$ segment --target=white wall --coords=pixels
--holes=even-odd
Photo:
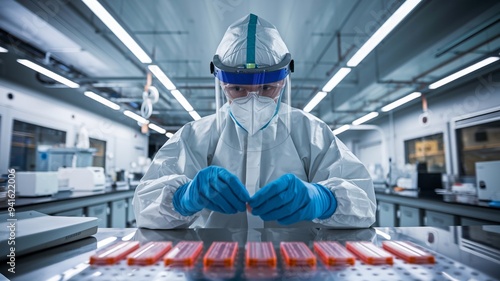
[[[90,137],[106,141],[106,147],[108,156],[106,160],[106,169],[108,173],[116,169],[128,169],[132,161],[137,161],[139,156],[147,157],[148,137],[140,133],[140,127],[134,128],[123,125],[75,106],[35,92],[27,88],[8,82],[0,80],[0,115],[1,119],[0,130],[0,172],[5,174],[9,164],[12,127],[14,119],[42,126],[61,130],[66,132],[66,147],[74,147],[78,130],[83,122],[86,126]],[[8,92],[14,94],[14,99],[10,100],[6,97]]]
[[[493,108],[500,107],[500,73],[482,75],[462,85],[430,96],[427,99],[430,112],[429,124],[425,127],[419,123],[419,117],[422,113],[422,106],[420,101],[410,106],[395,109],[389,113],[382,113],[380,117],[369,123],[379,126],[385,133],[389,158],[390,156],[399,168],[405,165],[404,141],[424,136],[440,133],[444,133],[447,170],[450,174],[452,165],[451,160],[449,123],[453,118]],[[353,144],[351,148],[354,154],[358,156],[363,163],[368,164],[374,159],[376,150],[372,147],[367,154],[366,149],[381,140],[381,134],[376,131],[347,131],[337,136],[344,142]],[[388,159],[381,159],[383,165],[387,165]]]

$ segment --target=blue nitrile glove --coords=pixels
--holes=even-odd
[[[175,210],[184,216],[190,216],[205,208],[222,213],[228,214],[232,214],[246,210],[246,203],[249,199],[249,194],[245,187],[237,177],[222,167],[210,166],[199,171],[191,181],[178,188],[173,197],[173,203]]]
[[[252,214],[259,216],[265,221],[276,220],[281,224],[290,224],[305,220],[312,220],[317,218],[324,219],[330,217],[334,212],[337,206],[337,202],[332,192],[326,188],[319,184],[312,184],[303,181],[292,174],[286,174],[263,187],[249,200],[249,204],[252,208]]]

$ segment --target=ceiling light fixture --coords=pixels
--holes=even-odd
[[[175,90],[176,88],[175,86],[163,71],[156,65],[149,65],[148,68],[163,85],[169,90]]]
[[[102,96],[98,95],[93,92],[89,91],[85,91],[84,94],[86,96],[106,106],[115,110],[119,110],[120,108],[121,107],[117,104],[112,102],[107,99],[103,98]]]
[[[342,133],[350,129],[350,125],[344,125],[334,130],[333,131],[334,135],[337,135]]]
[[[195,121],[201,119],[201,117],[197,112],[193,110],[194,111],[190,111],[188,112]]]
[[[485,59],[468,67],[463,69],[448,76],[440,80],[429,85],[428,89],[436,89],[457,79],[477,70],[490,64],[500,59],[499,57],[489,57]]]
[[[168,132],[164,135],[166,135],[166,137],[171,138],[174,134],[170,132]]]
[[[326,92],[330,92],[331,91],[350,73],[351,69],[351,68],[344,67],[340,69],[339,70],[336,74],[335,73],[332,77],[325,85],[322,89],[322,91]]]
[[[194,109],[191,105],[185,98],[179,90],[172,90],[171,93],[174,97],[181,105],[185,110],[189,112],[194,110]]]
[[[17,62],[42,74],[50,78],[71,88],[78,88],[81,86],[80,85],[54,72],[43,67],[28,60],[24,59],[17,59]]]
[[[165,134],[166,132],[166,130],[155,124],[151,123],[150,124],[149,122],[148,127],[151,129],[161,134]]]
[[[422,0],[408,0],[402,4],[386,21],[363,45],[352,57],[347,63],[347,66],[352,67],[356,67],[380,42],[402,21]]]
[[[2,47],[0,47],[0,53],[7,53],[8,51],[8,50]]]
[[[142,63],[151,63],[152,60],[149,56],[138,44],[112,16],[97,0],[82,0],[83,2],[118,38]]]
[[[150,121],[146,119],[141,116],[138,115],[128,110],[126,110],[122,113],[128,117],[133,119],[142,124],[148,124],[149,122]]]
[[[352,125],[359,125],[368,121],[378,116],[380,114],[377,112],[371,112],[366,115],[357,119],[352,122]]]
[[[326,98],[327,93],[322,91],[318,92],[304,108],[303,110],[306,112],[310,112],[325,96]]]
[[[410,94],[391,103],[386,105],[380,109],[382,110],[380,111],[387,112],[404,104],[421,96],[421,93],[419,92],[414,92]]]

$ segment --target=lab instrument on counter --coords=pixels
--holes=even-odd
[[[16,192],[18,196],[32,197],[52,195],[58,193],[58,176],[57,172],[16,172]]]
[[[478,192],[477,192],[479,200],[485,200],[500,201],[500,161],[489,161],[485,162],[475,162],[476,174],[476,184]]]
[[[35,211],[30,211],[26,212],[19,212],[13,217],[6,213],[0,215],[0,245],[5,245],[0,248],[0,256],[5,257],[8,253],[8,240],[15,232],[15,255],[22,255],[85,238],[97,232],[97,218],[87,217],[73,217],[51,216]]]
[[[67,187],[72,188],[79,191],[92,191],[103,190],[105,187],[106,178],[105,180],[104,168],[100,167],[85,167],[81,168],[62,168],[58,170],[59,176],[59,182],[67,182]]]

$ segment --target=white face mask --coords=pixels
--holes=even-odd
[[[276,113],[277,103],[274,99],[267,97],[250,95],[247,97],[234,99],[230,104],[231,112],[231,116],[239,126],[246,130],[251,136],[266,126]]]

